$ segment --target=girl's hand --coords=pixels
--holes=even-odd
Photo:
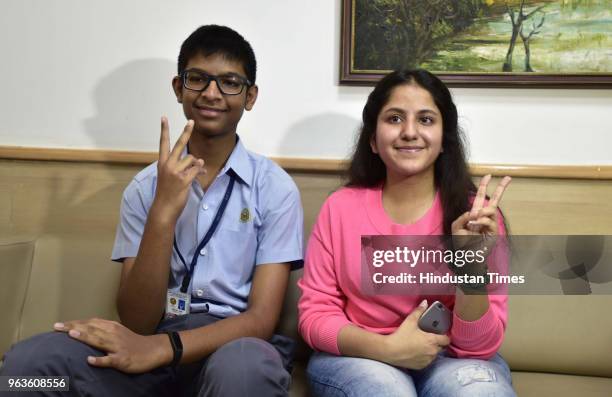
[[[500,182],[491,198],[485,207],[486,194],[487,188],[491,179],[491,175],[487,175],[482,178],[475,198],[470,211],[465,213],[455,220],[451,226],[454,244],[455,248],[465,249],[477,246],[490,249],[495,243],[495,238],[498,234],[498,206],[504,192],[511,181],[510,177],[506,176]]]
[[[411,369],[421,369],[426,367],[436,358],[438,353],[450,343],[450,338],[445,335],[439,335],[425,332],[418,328],[418,320],[427,307],[427,302],[425,299],[420,305],[415,308],[396,330],[395,332],[385,337],[384,350],[384,361],[391,365]]]

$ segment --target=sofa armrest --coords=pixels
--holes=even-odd
[[[19,332],[22,315],[27,292],[35,246],[34,241],[4,241],[0,243],[0,302],[2,302],[2,307],[3,318],[0,324],[0,356],[7,351],[10,346],[19,339]]]

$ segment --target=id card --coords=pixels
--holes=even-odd
[[[166,319],[189,314],[191,297],[189,293],[183,293],[179,291],[172,291],[168,290],[167,293],[166,311],[165,316]]]

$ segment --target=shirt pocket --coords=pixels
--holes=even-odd
[[[224,213],[219,226],[220,230],[230,231],[240,233],[248,233],[252,234],[256,233],[256,222],[254,210],[246,206],[244,207],[236,207],[231,209],[227,209],[226,213]]]
[[[215,246],[215,263],[223,268],[222,272],[232,287],[238,290],[245,288],[249,289],[255,263],[255,259],[257,248],[257,237],[255,233],[251,231],[238,231],[226,229],[220,229],[216,237],[218,242]]]

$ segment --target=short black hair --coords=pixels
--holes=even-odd
[[[219,54],[223,56],[228,60],[240,62],[243,66],[245,70],[247,79],[253,84],[255,84],[257,66],[254,52],[250,44],[238,33],[229,27],[217,25],[204,25],[195,30],[182,44],[178,58],[178,74],[181,75],[190,59],[198,54],[208,57],[212,55]]]

